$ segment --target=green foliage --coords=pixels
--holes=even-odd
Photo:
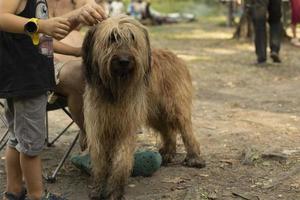
[[[163,13],[182,12],[186,12],[193,13],[199,16],[206,15],[207,15],[207,13],[211,12],[211,8],[210,7],[217,5],[219,5],[217,0],[150,0],[152,7],[158,11]],[[131,0],[129,0],[124,0],[127,6],[130,1]]]

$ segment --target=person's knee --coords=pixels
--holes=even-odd
[[[81,62],[68,62],[70,63],[66,63],[64,67],[61,70],[59,77],[60,82],[58,86],[57,85],[57,90],[67,96],[71,95],[75,92],[82,92],[83,94],[84,83],[84,79],[82,67]]]
[[[45,137],[42,137],[40,138],[34,142],[28,142],[20,141],[16,147],[17,151],[27,156],[28,157],[32,157],[32,158],[40,155],[43,150],[44,147]]]

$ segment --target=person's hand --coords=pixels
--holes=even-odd
[[[69,34],[71,25],[68,19],[60,17],[54,17],[56,18],[52,18],[44,20],[39,20],[39,32],[40,32],[53,37],[54,38],[58,40],[60,40],[64,38]]]
[[[82,23],[86,25],[90,25],[91,26],[96,24],[106,19],[107,17],[105,10],[99,5],[95,3],[89,3],[84,6],[80,8],[79,15],[78,13],[77,20],[81,23]]]

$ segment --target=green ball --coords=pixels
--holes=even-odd
[[[140,152],[136,152],[134,155],[134,164],[133,169],[132,176],[141,176],[148,177],[150,176],[160,168],[162,162],[162,158],[160,154],[158,152],[148,151],[142,151]]]
[[[75,155],[71,157],[71,160],[72,164],[73,164],[79,169],[85,172],[86,173],[91,174],[91,159],[89,154],[84,154],[86,155]]]
[[[158,152],[148,151],[139,151],[134,154],[134,163],[133,167],[132,176],[141,176],[148,177],[150,176],[160,168],[162,162],[162,158],[160,154]],[[85,154],[87,155],[78,155],[72,156],[71,161],[76,167],[89,174],[91,174],[91,159],[89,154]]]

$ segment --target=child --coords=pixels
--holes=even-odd
[[[52,42],[52,37],[59,40],[63,38],[74,28],[80,23],[91,25],[95,24],[106,18],[105,14],[101,7],[95,4],[89,4],[62,17],[48,19],[48,10],[46,0],[0,0],[0,98],[6,98],[6,108],[5,113],[9,126],[10,138],[6,152],[6,163],[7,185],[4,200],[21,200],[62,199],[56,195],[43,194],[41,162],[39,155],[43,148],[45,136],[45,118],[47,99],[47,91],[54,89],[55,85],[54,76],[53,55],[53,51],[70,55],[80,56],[81,52],[79,48],[74,48],[63,44],[57,41]],[[23,177],[27,191],[27,198],[23,186]]]
[[[297,46],[300,46],[300,44],[297,37],[296,30],[297,25],[300,21],[300,0],[291,0],[291,7],[292,13],[291,26],[293,37],[291,41],[291,43]]]

